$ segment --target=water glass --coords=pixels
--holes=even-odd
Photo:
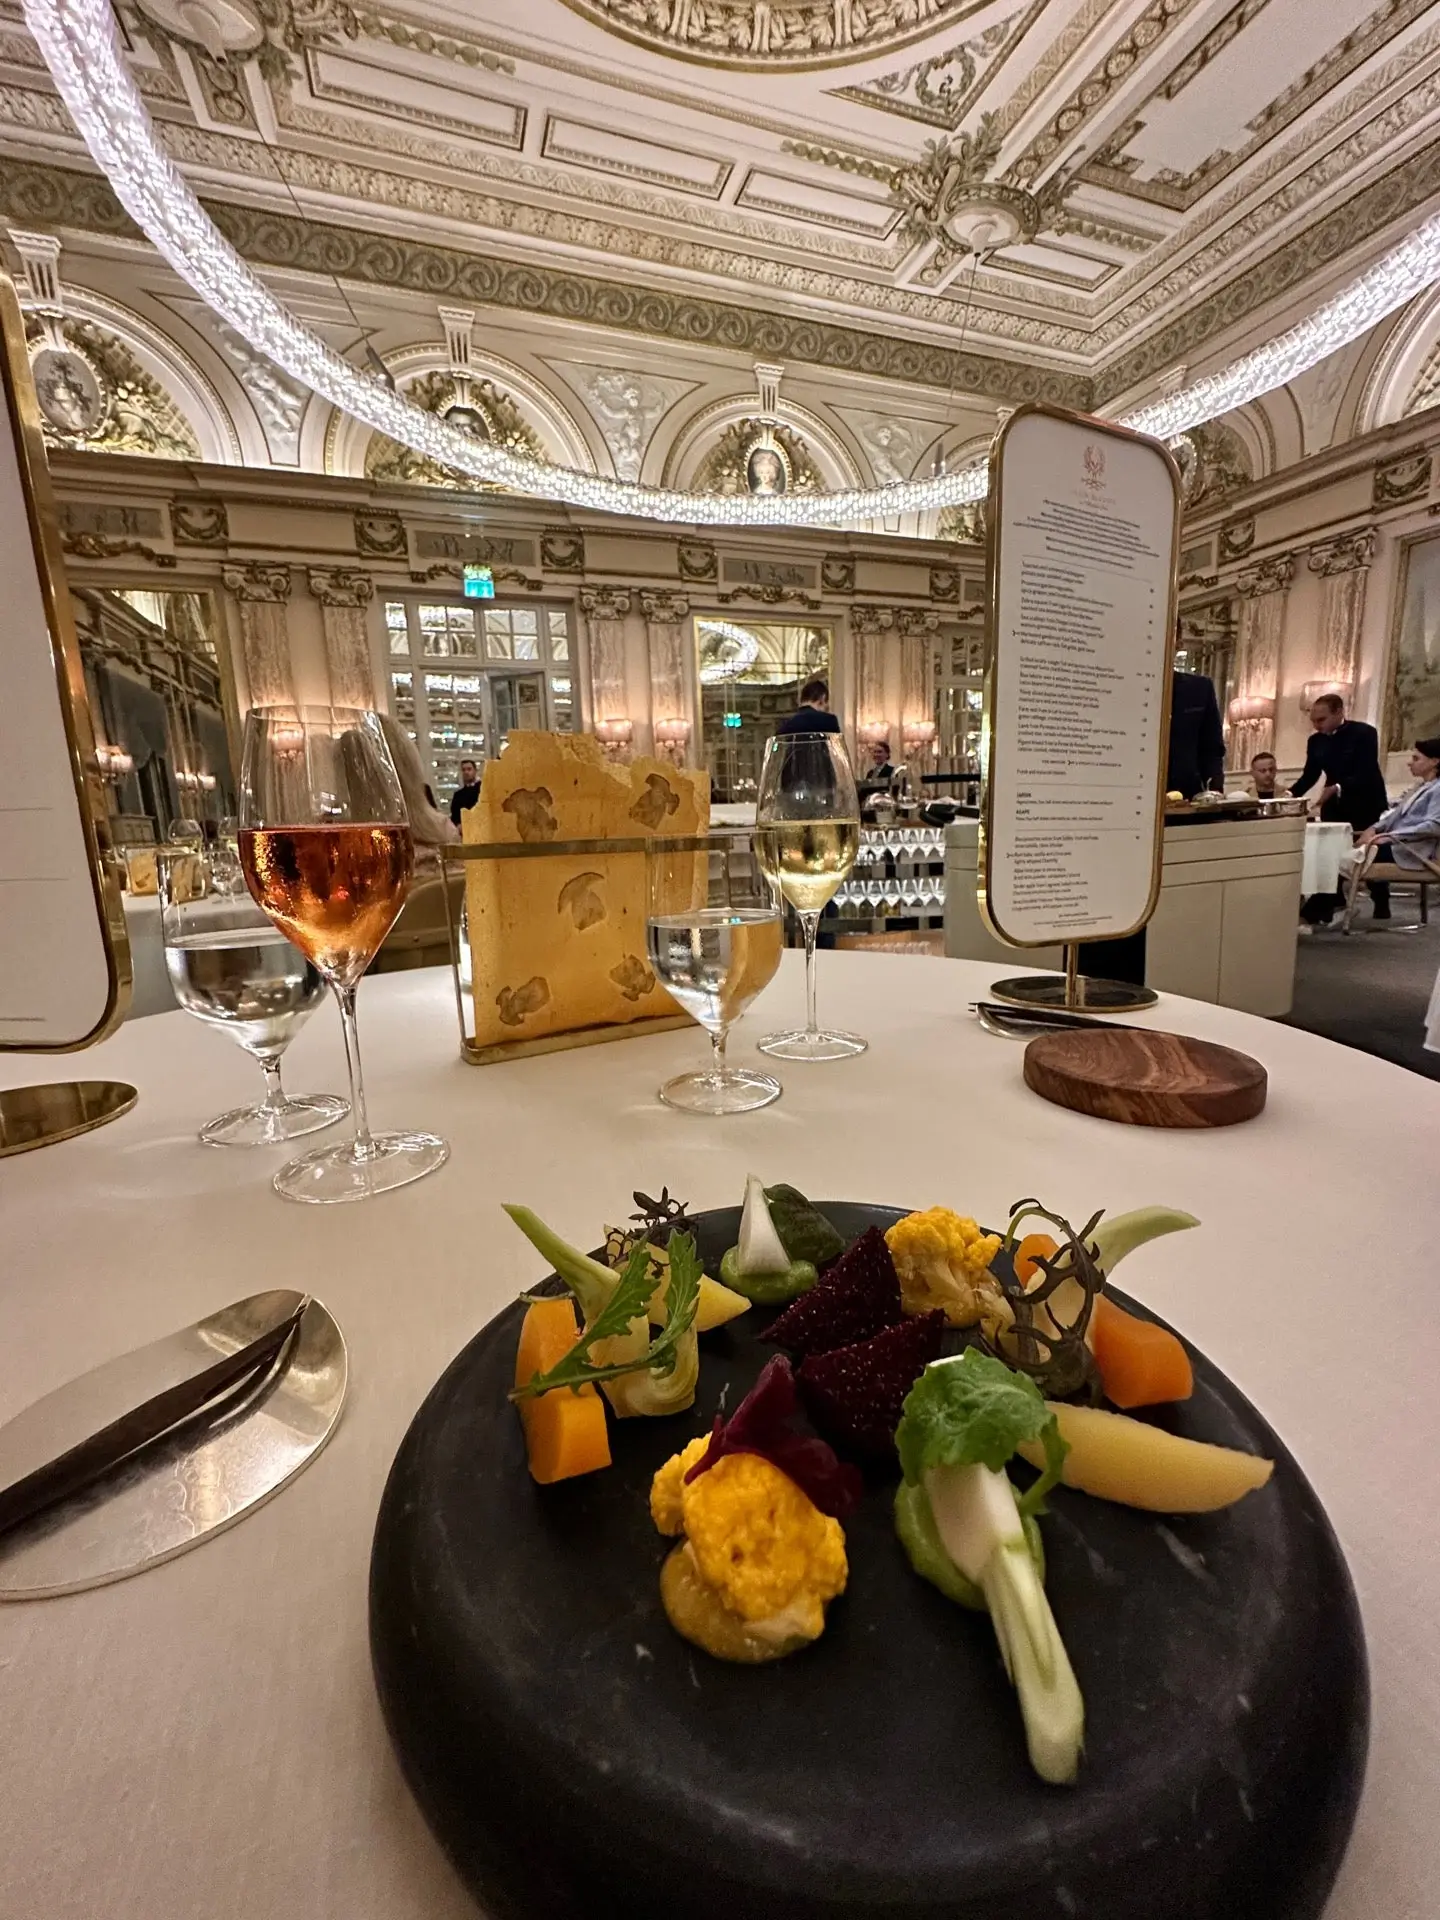
[[[212,856],[189,850],[159,849],[156,864],[165,963],[178,1006],[204,1021],[224,1029],[259,1062],[265,1076],[265,1095],[261,1104],[226,1112],[200,1129],[201,1141],[215,1146],[265,1146],[283,1143],[332,1125],[349,1111],[347,1101],[330,1093],[289,1098],[282,1089],[280,1059],[290,1041],[324,996],[324,984],[315,968],[263,915],[248,894],[233,849],[217,848]]]
[[[713,1053],[709,1067],[673,1078],[658,1090],[665,1104],[693,1114],[721,1115],[753,1111],[780,1097],[781,1084],[768,1074],[726,1063],[726,1044],[731,1027],[775,976],[782,951],[780,909],[760,867],[752,834],[743,832],[704,835],[682,840],[656,839],[647,850],[647,949],[653,971],[672,996],[709,1033]]]

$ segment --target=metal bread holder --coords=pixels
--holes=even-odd
[[[538,1036],[482,1045],[476,1039],[470,950],[463,908],[456,905],[449,882],[452,868],[463,873],[470,863],[480,861],[541,859],[559,857],[608,859],[620,856],[643,857],[659,838],[672,850],[704,852],[729,831],[721,825],[701,834],[680,836],[658,835],[524,842],[485,842],[447,843],[434,849],[441,860],[445,910],[462,1059],[471,1064],[481,1065],[685,1028],[695,1023],[682,1011],[625,1022],[608,1021]],[[734,838],[750,838],[751,828],[734,828]]]

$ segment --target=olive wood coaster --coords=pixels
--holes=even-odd
[[[1121,1123],[1168,1128],[1201,1128],[1231,1125],[1254,1118],[1266,1106],[1267,1070],[1251,1056],[1227,1047],[1173,1033],[1137,1028],[1088,1028],[1040,1035],[1028,1044],[1024,1058],[1025,1083],[1047,1100],[1074,1110]]]

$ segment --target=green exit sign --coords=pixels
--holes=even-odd
[[[742,725],[742,715],[737,712],[726,712],[723,716],[723,724],[726,729],[739,729]]]
[[[463,595],[468,599],[493,599],[496,594],[491,566],[468,562],[464,567],[463,582]]]

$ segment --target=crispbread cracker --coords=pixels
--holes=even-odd
[[[657,983],[646,958],[646,860],[638,853],[468,862],[467,899],[477,1046],[487,1046],[676,1013],[675,1003]],[[709,776],[648,758],[616,767],[592,736],[515,731],[500,758],[486,763],[478,804],[461,814],[465,841],[507,844],[694,834],[709,829]]]

